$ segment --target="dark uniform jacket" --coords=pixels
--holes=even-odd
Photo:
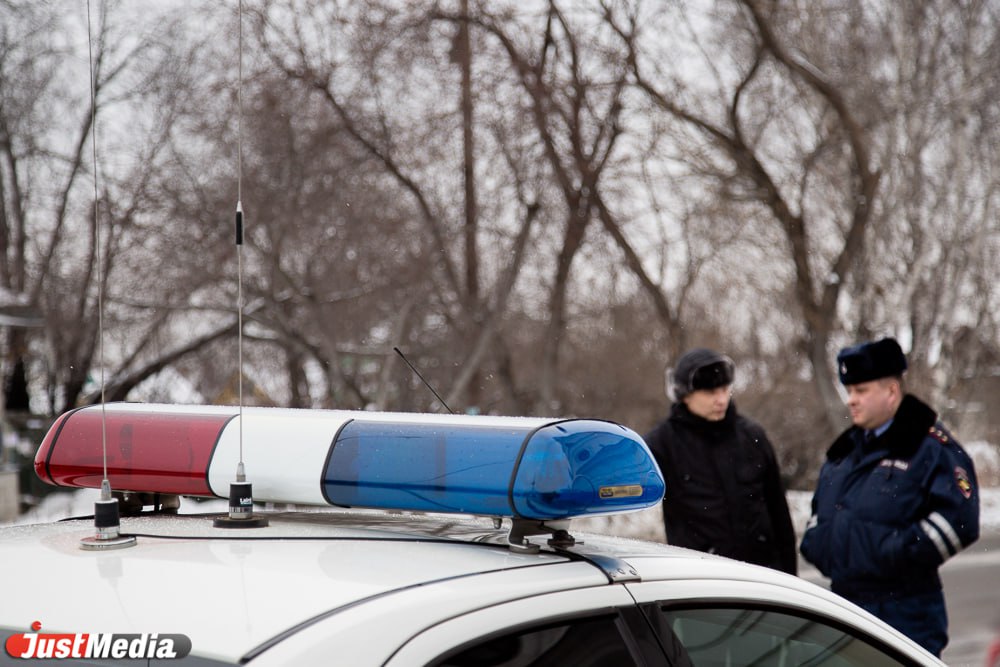
[[[712,422],[692,414],[684,403],[679,402],[672,405],[670,416],[644,436],[664,475],[666,487],[663,508],[667,541],[671,544],[717,554],[795,574],[797,569],[794,532],[773,448],[761,426],[737,413],[732,403],[723,420]]]
[[[862,429],[854,426],[843,433],[828,450],[812,503],[812,517],[801,544],[801,553],[831,580],[832,590],[848,598],[884,594],[898,596],[942,589],[936,569],[948,558],[975,541],[979,535],[979,505],[973,461],[938,421],[934,411],[915,397],[906,394],[889,428],[880,436],[866,443]]]

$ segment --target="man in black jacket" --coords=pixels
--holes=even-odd
[[[731,400],[731,387],[734,377],[734,364],[728,357],[711,350],[700,348],[688,351],[680,358],[668,378],[668,390],[673,400],[669,416],[644,437],[660,467],[666,482],[663,510],[667,540],[671,544],[717,554],[795,574],[797,570],[795,536],[773,448],[761,426],[739,414]]]

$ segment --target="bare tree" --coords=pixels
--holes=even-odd
[[[781,20],[796,11],[765,10],[759,3],[748,0],[739,3],[742,10],[728,17],[742,30],[737,79],[719,79],[715,108],[684,103],[693,93],[679,81],[666,89],[661,82],[672,80],[662,72],[663,65],[643,51],[642,36],[635,22],[623,23],[609,7],[606,15],[629,50],[629,61],[636,84],[657,108],[693,130],[725,160],[714,163],[714,175],[720,195],[735,200],[757,203],[783,232],[794,279],[796,301],[802,314],[802,345],[812,367],[816,386],[827,408],[829,431],[837,428],[840,401],[833,388],[828,349],[837,325],[837,304],[869,225],[880,176],[870,153],[869,120],[852,100],[838,77],[824,73],[801,48],[787,45],[781,35]],[[787,146],[800,152],[779,160],[768,143],[778,118],[790,123],[807,123],[810,134],[799,146]],[[777,99],[753,100],[776,89],[798,101],[786,114],[763,115],[762,109],[777,104]],[[820,242],[828,244],[832,237],[838,240],[825,261],[815,247]],[[837,218],[826,233],[813,218],[826,218],[832,211]],[[812,214],[808,206],[823,192],[823,208]],[[724,34],[734,38],[737,29],[729,29]],[[820,169],[821,159],[833,162]]]
[[[418,316],[411,305],[392,309],[410,314],[404,321],[423,330],[434,307],[453,328],[444,338],[450,346],[464,351],[451,395],[477,396],[471,386],[497,328],[493,323],[503,311],[522,264],[523,250],[536,214],[529,201],[512,212],[518,227],[511,244],[514,262],[487,279],[492,288],[484,293],[479,281],[484,280],[479,257],[479,225],[471,135],[471,91],[464,92],[458,113],[440,114],[435,108],[427,108],[426,130],[417,131],[411,112],[424,108],[426,90],[414,89],[414,82],[427,76],[412,69],[418,65],[439,73],[457,95],[472,80],[448,72],[451,64],[420,45],[440,35],[424,14],[377,7],[378,3],[363,3],[346,10],[340,21],[306,26],[297,17],[303,12],[319,12],[331,8],[305,3],[293,8],[270,5],[257,14],[257,36],[272,65],[324,106],[332,128],[349,143],[345,145],[384,187],[382,194],[388,198],[403,196],[398,215],[411,217],[422,225],[427,246],[415,249],[430,262],[419,268],[421,279],[403,277],[393,300],[412,305],[413,293],[429,299]],[[374,208],[359,211],[359,242],[366,234],[371,253],[386,250],[371,234],[374,225],[392,225],[382,206],[377,216]],[[472,60],[459,30],[452,54],[461,63]],[[450,189],[456,186],[465,194],[463,207],[455,207]],[[373,355],[376,365],[396,363],[393,355]],[[449,155],[450,143],[464,146],[460,157]],[[338,44],[334,53],[323,53],[318,44]],[[327,33],[340,25],[351,25],[352,31]],[[383,388],[365,395],[388,398]],[[394,41],[404,44],[399,52],[386,46]],[[464,257],[465,271],[459,271],[456,258]],[[390,376],[378,371],[373,377],[384,381]],[[388,75],[387,65],[399,68],[394,75]],[[388,329],[407,335],[395,324]],[[407,98],[414,107],[398,104]],[[385,99],[395,99],[397,104],[387,105]]]
[[[154,177],[182,103],[187,47],[177,15],[146,29],[122,8],[112,9],[99,4],[90,21],[79,13],[67,14],[52,4],[4,6],[0,119],[0,147],[2,171],[0,274],[6,288],[24,293],[27,301],[43,313],[47,323],[42,336],[22,331],[13,333],[6,347],[10,355],[32,355],[32,364],[13,364],[14,369],[31,369],[46,382],[47,412],[63,410],[86,398],[99,375],[109,380],[120,373],[129,375],[119,386],[130,386],[157,372],[190,346],[184,343],[146,349],[123,353],[118,341],[131,339],[131,327],[148,319],[154,329],[165,321],[160,306],[136,309],[136,303],[157,304],[170,289],[147,249],[152,244],[147,223],[154,204]],[[101,332],[97,324],[103,312],[107,331]],[[142,295],[141,286],[159,288]],[[129,276],[129,264],[140,268]],[[83,62],[82,71],[70,69]],[[106,340],[109,353],[101,355]]]
[[[864,269],[867,280],[857,283],[858,309],[852,314],[860,327],[869,322],[884,322],[911,340],[911,365],[916,385],[938,404],[946,403],[968,379],[977,359],[985,363],[996,350],[995,302],[996,216],[998,197],[995,151],[999,140],[994,122],[997,85],[990,73],[997,65],[993,48],[997,43],[996,10],[988,3],[929,3],[915,7],[887,7],[871,18],[883,43],[890,49],[893,79],[885,104],[897,120],[886,130],[883,161],[888,165],[882,217],[869,252],[876,260]]]
[[[249,4],[243,19],[249,31],[245,77],[238,83],[234,38],[240,17],[234,8],[201,4],[165,33],[126,30],[118,9],[98,23],[96,115],[86,109],[87,91],[57,86],[68,62],[47,38],[64,25],[43,4],[6,9],[0,63],[0,279],[9,290],[35,296],[50,320],[45,336],[8,340],[7,350],[34,353],[34,368],[47,368],[50,411],[96,397],[98,295],[105,297],[108,396],[166,395],[149,380],[173,368],[211,400],[232,400],[233,380],[242,372],[254,387],[252,400],[302,406],[441,409],[393,351],[397,345],[454,407],[522,413],[601,413],[649,423],[662,411],[662,366],[692,343],[719,346],[740,357],[748,407],[767,413],[778,397],[795,397],[795,415],[770,411],[788,438],[811,442],[844,423],[831,356],[839,346],[863,337],[894,333],[910,346],[915,378],[944,399],[997,348],[995,119],[996,10],[987,2],[878,6],[855,1],[683,3],[440,0],[432,4],[284,0]],[[247,220],[244,265],[246,368],[235,366],[237,281],[232,219],[239,182]],[[94,217],[88,123],[97,115],[99,216]],[[791,457],[788,468],[806,476],[808,464]],[[40,114],[41,104],[73,112]]]

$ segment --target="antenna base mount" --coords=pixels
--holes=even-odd
[[[230,483],[229,511],[228,516],[214,519],[213,526],[220,528],[258,528],[267,526],[269,522],[266,518],[253,516],[252,484],[246,481],[236,481]]]

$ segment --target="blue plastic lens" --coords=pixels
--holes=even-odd
[[[530,430],[492,427],[369,422],[353,421],[344,427],[335,442],[323,481],[323,490],[328,501],[336,505],[509,516],[508,487],[519,450]]]
[[[653,506],[662,498],[664,486],[662,477],[645,443],[632,431],[612,423],[587,420],[568,420],[547,425],[539,429],[479,425],[442,425],[353,421],[344,427],[334,443],[322,482],[324,496],[333,505],[460,513],[547,520],[625,511]]]
[[[662,499],[665,487],[662,476],[646,445],[637,434],[617,424],[586,420],[574,420],[550,425],[538,430],[530,439],[519,467],[512,492],[516,514],[528,518],[555,519],[620,512],[653,506]]]

